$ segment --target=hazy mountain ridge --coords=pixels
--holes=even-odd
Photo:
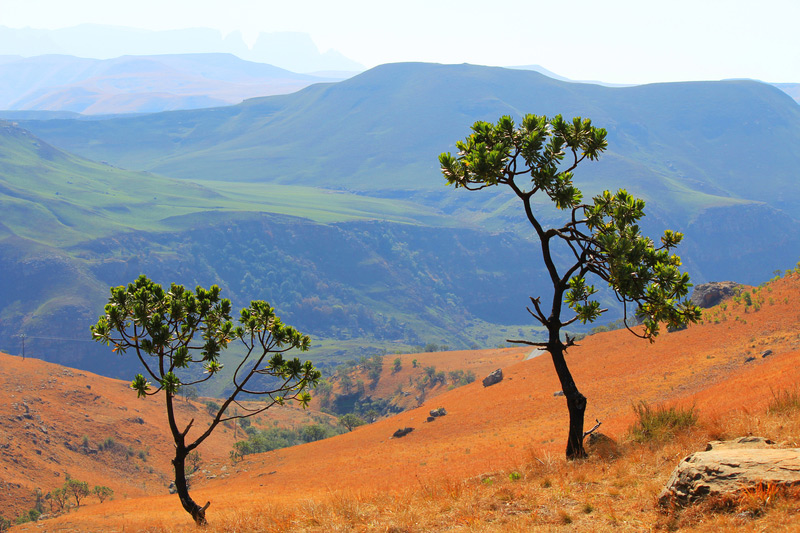
[[[294,92],[313,83],[336,81],[341,78],[323,77],[296,73],[267,64],[244,61],[230,54],[175,54],[147,56],[124,56],[106,60],[90,59],[61,55],[46,55],[29,58],[8,58],[0,63],[0,75],[6,82],[0,89],[0,109],[67,111],[89,114],[107,114],[153,112],[177,109],[205,108],[238,103],[248,98]]]
[[[364,70],[363,66],[345,57],[334,49],[321,53],[308,34],[293,32],[260,33],[251,48],[245,43],[242,33],[236,30],[224,36],[220,31],[208,28],[193,28],[157,31],[92,24],[84,24],[77,26],[52,30],[28,28],[19,29],[0,26],[0,54],[29,57],[50,54],[64,54],[89,58],[107,59],[128,55],[194,54],[223,53],[232,54],[245,60],[271,64],[296,72],[335,71],[358,72]]]

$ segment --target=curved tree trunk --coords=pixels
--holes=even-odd
[[[185,460],[188,453],[184,447],[176,447],[176,456],[172,461],[175,473],[175,483],[176,489],[183,507],[192,517],[195,522],[198,526],[205,526],[207,523],[205,516],[206,509],[210,506],[210,502],[201,508],[189,495],[185,472]]]
[[[566,453],[567,459],[577,459],[587,457],[586,451],[583,446],[584,434],[584,418],[587,402],[586,398],[577,388],[565,361],[563,345],[557,339],[554,344],[551,339],[548,349],[551,354],[552,360],[566,399],[569,415],[569,429]]]

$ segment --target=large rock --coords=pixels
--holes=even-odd
[[[673,472],[665,488],[659,496],[659,503],[663,506],[690,504],[708,496],[715,496],[735,492],[764,483],[772,485],[785,486],[800,485],[800,448],[776,448],[771,441],[758,437],[743,437],[732,441],[717,441],[709,443],[706,451],[694,453],[682,461]]]
[[[503,380],[503,373],[501,369],[497,369],[489,374],[488,376],[484,378],[482,382],[484,387],[487,387],[498,383]]]
[[[738,288],[742,287],[742,285],[731,281],[724,281],[720,282],[714,282],[702,284],[695,286],[692,295],[690,299],[692,303],[702,308],[709,308],[717,305],[725,299],[734,296]]]

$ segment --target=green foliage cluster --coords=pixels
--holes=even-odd
[[[320,422],[295,428],[270,428],[262,431],[252,426],[245,429],[248,436],[246,440],[235,442],[232,457],[242,457],[250,454],[261,453],[305,443],[321,440],[335,436],[344,432],[344,428],[336,427],[324,422]]]
[[[339,424],[344,427],[349,431],[351,431],[357,427],[366,424],[365,420],[356,415],[352,413],[349,413],[339,417]]]
[[[1,514],[0,517],[0,532],[4,532],[8,530],[12,525],[12,524],[11,520],[4,518]]]
[[[455,388],[469,384],[475,381],[476,377],[473,371],[469,370],[466,371],[459,369],[451,371],[447,374],[450,383],[451,388]]]
[[[648,442],[663,442],[673,437],[678,431],[684,431],[696,426],[698,418],[693,407],[685,408],[673,406],[669,407],[663,406],[652,407],[645,400],[631,406],[637,418],[636,422],[630,427],[629,431],[634,441],[643,443]]]

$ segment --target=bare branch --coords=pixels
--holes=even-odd
[[[596,424],[589,430],[584,432],[583,437],[584,439],[588,436],[595,432],[601,425],[602,423],[598,420],[600,419],[596,419]]]

